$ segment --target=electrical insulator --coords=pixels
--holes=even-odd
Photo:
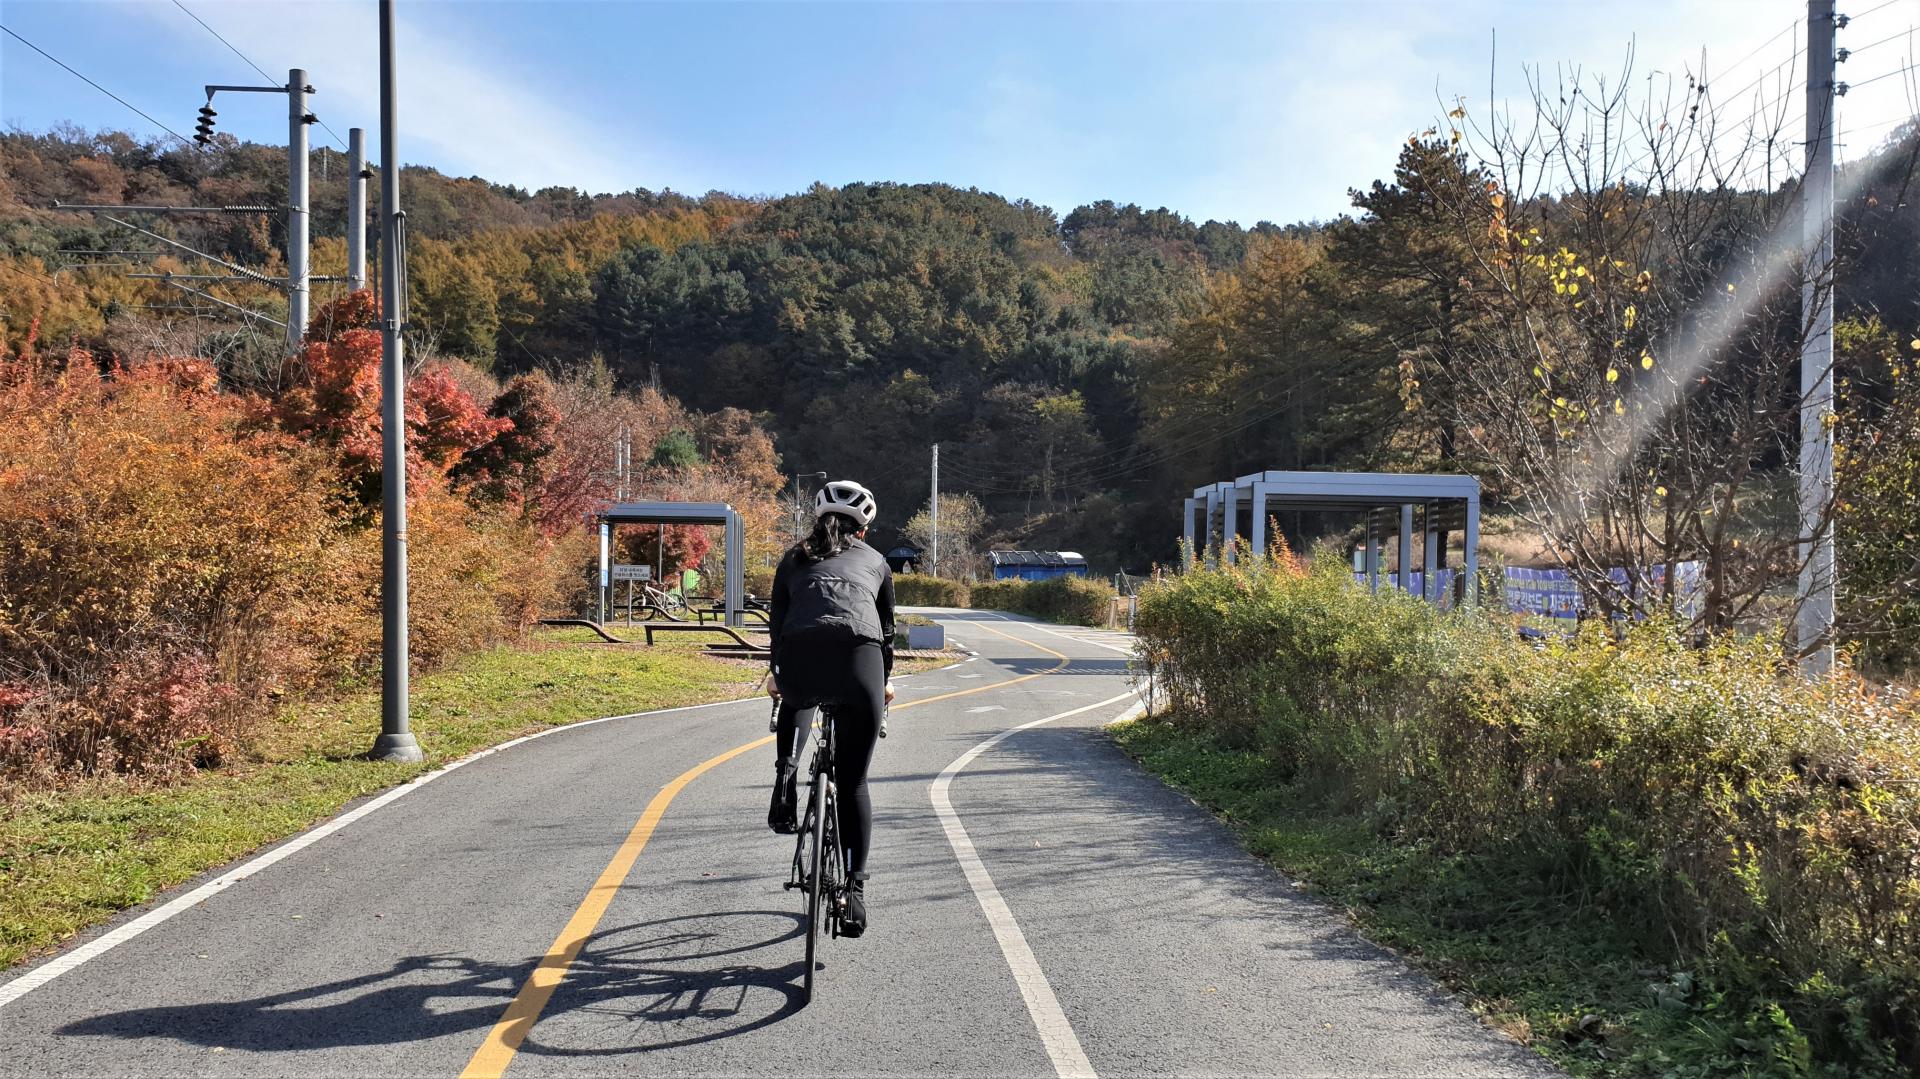
[[[214,129],[214,119],[217,114],[210,103],[199,108],[199,118],[196,129],[195,141],[204,145],[210,144]]]

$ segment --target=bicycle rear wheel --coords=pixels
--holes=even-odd
[[[807,868],[807,922],[803,998],[810,1003],[813,995],[817,943],[825,912],[822,903],[831,900],[831,891],[823,888],[826,866],[824,855],[827,843],[826,822],[828,807],[827,789],[828,778],[824,772],[815,772],[811,786],[807,825],[811,841]]]

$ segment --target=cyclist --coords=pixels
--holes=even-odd
[[[837,744],[834,781],[839,793],[839,832],[846,851],[849,887],[842,934],[858,938],[867,926],[864,892],[872,813],[866,778],[885,704],[892,699],[894,600],[891,570],[882,556],[863,541],[878,508],[871,492],[858,483],[842,480],[827,483],[816,496],[816,519],[811,534],[787,552],[775,570],[769,618],[772,671],[770,693],[779,699],[776,776],[768,822],[775,832],[792,833],[796,828],[796,774],[809,732],[798,720],[800,712],[823,700],[836,701]]]

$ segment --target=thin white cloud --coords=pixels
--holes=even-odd
[[[397,103],[402,161],[534,188],[557,183],[599,192],[660,185],[679,170],[631,133],[600,132],[579,120],[561,88],[523,77],[506,56],[468,32],[478,27],[438,25],[403,11],[396,15]],[[378,28],[375,4],[187,1],[187,5],[267,72],[276,74],[295,63],[304,64],[316,91],[310,107],[343,137],[348,125],[367,128],[370,151],[377,154],[379,102]],[[169,2],[133,5],[128,9],[171,38],[203,52],[209,45],[255,82],[257,77]],[[485,11],[485,7],[454,6],[437,10],[444,18]]]

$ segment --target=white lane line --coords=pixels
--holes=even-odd
[[[1099,702],[1015,726],[981,742],[950,764],[931,785],[930,798],[955,854],[993,932],[1059,1079],[1098,1079],[1095,1072],[1010,909],[994,883],[949,799],[951,780],[976,758],[1017,732],[1134,698],[1132,691]],[[1138,704],[1117,718],[1124,718],[1138,709]]]
[[[603,717],[552,727],[490,747],[426,773],[310,830],[147,913],[116,928],[5,983],[0,985],[0,1008],[20,998],[85,963],[167,921],[253,875],[285,859],[446,774],[504,750],[549,735],[619,720],[632,719],[759,701],[759,696],[644,712]]]

